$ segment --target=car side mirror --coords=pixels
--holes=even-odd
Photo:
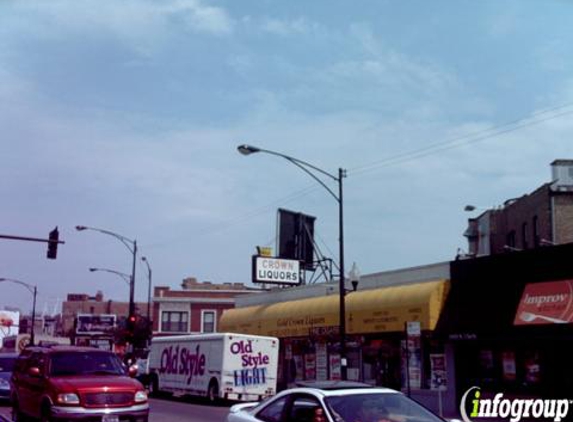
[[[128,369],[128,375],[133,378],[137,376],[138,372],[138,370],[137,365],[130,365]]]
[[[37,367],[30,367],[28,371],[28,375],[35,378],[39,378],[42,377],[42,374],[39,368]]]

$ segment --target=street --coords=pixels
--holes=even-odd
[[[154,399],[150,399],[151,412],[150,413],[150,422],[163,422],[167,421],[172,422],[223,422],[230,406],[226,404],[215,406],[206,404],[200,400],[186,397],[184,398]],[[11,409],[8,403],[0,403],[0,422],[10,421]]]

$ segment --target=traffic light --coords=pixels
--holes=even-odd
[[[133,334],[135,330],[136,322],[136,316],[134,315],[130,315],[127,320],[127,326],[126,326],[128,333]]]
[[[57,227],[49,233],[49,238],[47,254],[47,258],[50,259],[56,259],[57,255],[57,251],[59,236],[58,228]]]

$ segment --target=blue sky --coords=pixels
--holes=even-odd
[[[338,255],[336,202],[307,176],[285,161],[266,155],[243,157],[236,152],[237,145],[245,142],[300,158],[335,174],[340,166],[349,171],[344,181],[346,257],[348,267],[355,260],[363,274],[450,260],[465,246],[466,203],[490,207],[529,192],[550,179],[550,162],[557,158],[573,158],[573,66],[571,21],[573,6],[569,1],[478,1],[288,1],[127,0],[122,2],[101,0],[6,1],[0,2],[0,181],[0,234],[42,237],[57,225],[65,242],[56,261],[45,260],[45,245],[8,241],[0,241],[0,275],[39,285],[40,304],[55,304],[69,292],[94,294],[97,289],[113,300],[127,299],[127,287],[111,274],[89,273],[88,267],[102,267],[130,273],[130,253],[116,239],[94,232],[75,232],[74,226],[80,224],[113,231],[137,240],[142,254],[149,258],[156,284],[177,287],[185,276],[218,282],[250,282],[250,258],[257,245],[274,245],[276,209],[282,207],[317,216],[318,243],[326,254]],[[27,293],[18,286],[3,284],[0,304],[30,307]],[[146,298],[145,267],[138,265],[136,297]]]

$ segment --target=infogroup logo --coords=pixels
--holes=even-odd
[[[525,418],[530,418],[541,419],[556,422],[560,422],[567,416],[570,406],[573,402],[568,399],[512,399],[504,398],[504,393],[496,393],[493,399],[487,399],[481,398],[481,391],[479,387],[475,386],[467,390],[463,396],[460,405],[460,413],[464,422],[476,422],[473,418],[496,418],[509,419],[510,422],[518,422]],[[467,408],[471,409],[469,415],[467,413]]]

